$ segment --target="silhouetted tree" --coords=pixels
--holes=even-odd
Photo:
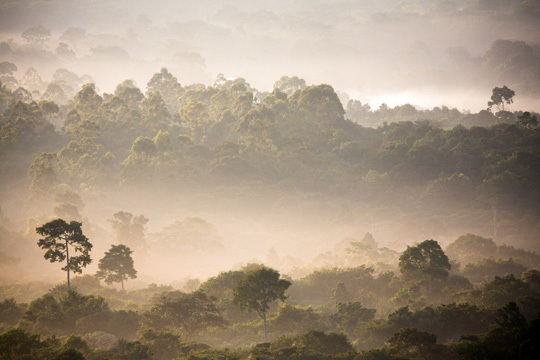
[[[66,266],[61,269],[67,272],[67,276],[68,292],[70,289],[70,270],[76,273],[81,273],[83,268],[91,262],[90,253],[92,246],[87,237],[83,235],[80,222],[72,221],[69,224],[62,219],[57,219],[47,223],[40,227],[36,228],[36,232],[44,237],[38,241],[38,246],[46,250],[44,257],[51,262],[58,262],[66,260]],[[74,251],[81,253],[81,255],[69,257],[69,245],[74,246]]]
[[[128,278],[135,279],[137,272],[134,267],[134,262],[131,256],[132,250],[128,247],[124,245],[112,245],[111,248],[99,262],[98,266],[99,270],[96,274],[97,279],[103,279],[107,284],[111,284],[114,282],[120,282],[121,284],[122,290],[124,290],[124,281],[128,281]]]
[[[504,108],[505,103],[509,104],[513,103],[513,98],[516,93],[505,85],[501,88],[495,87],[492,91],[491,101],[488,101],[488,109],[491,109],[493,105],[497,106],[501,111],[505,111]]]
[[[285,292],[291,284],[288,280],[280,279],[280,273],[273,269],[264,267],[245,274],[244,278],[238,282],[234,290],[234,295],[233,302],[241,308],[250,311],[255,311],[264,322],[265,341],[268,342],[266,314],[269,308],[269,303],[278,299],[282,301],[286,300]]]
[[[435,240],[425,240],[424,242],[412,247],[408,247],[400,257],[399,262],[399,267],[402,274],[407,277],[422,277],[427,283],[427,289],[428,293],[431,293],[432,281],[437,278],[444,278],[448,277],[451,266],[447,257],[439,245]]]

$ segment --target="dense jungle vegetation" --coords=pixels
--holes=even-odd
[[[540,48],[540,0],[223,0],[201,1],[157,0],[0,0],[0,360],[445,360],[540,359]]]
[[[315,359],[450,359],[537,358],[540,333],[540,257],[538,253],[540,144],[536,113],[501,110],[512,102],[494,97],[489,105],[501,107],[472,114],[442,107],[420,111],[409,105],[372,110],[353,99],[344,107],[334,89],[327,84],[308,86],[299,77],[281,77],[272,92],[259,92],[243,79],[218,78],[213,86],[182,85],[164,68],[149,80],[145,94],[128,79],[117,86],[114,94],[99,94],[94,84],[86,84],[71,98],[61,101],[62,83],[39,99],[24,88],[1,87],[0,150],[2,158],[2,195],[10,215],[2,215],[2,263],[0,359]],[[419,238],[402,252],[381,246],[371,234],[335,240],[334,249],[318,256],[325,266],[280,273],[259,263],[248,264],[201,279],[190,279],[179,286],[150,284],[123,291],[113,285],[138,277],[131,253],[178,254],[227,248],[212,224],[201,218],[185,218],[152,235],[146,233],[147,217],[120,210],[109,221],[118,241],[100,261],[97,274],[73,277],[69,292],[66,285],[18,281],[28,253],[44,255],[35,242],[39,238],[61,239],[59,234],[47,228],[53,218],[63,218],[80,231],[82,220],[87,238],[80,233],[76,244],[86,257],[69,269],[80,273],[94,256],[91,243],[103,242],[93,219],[84,214],[85,203],[98,207],[116,194],[179,199],[208,194],[207,202],[225,198],[223,209],[265,201],[275,207],[288,195],[294,198],[276,211],[287,211],[292,202],[315,204],[313,197],[342,205],[332,221],[367,219],[414,224],[436,239],[438,224],[463,232],[442,248],[438,241]],[[26,235],[10,217],[18,214],[17,205],[29,214]],[[242,290],[251,284],[267,295],[261,300],[254,289]],[[268,263],[281,269],[278,259],[270,257]],[[51,242],[40,240],[40,248],[52,248]],[[116,265],[126,260],[127,272]],[[269,340],[263,343],[266,326]]]

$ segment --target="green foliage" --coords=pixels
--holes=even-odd
[[[111,284],[115,282],[120,282],[122,286],[122,290],[124,290],[123,282],[128,280],[128,278],[135,279],[137,272],[134,267],[134,263],[131,257],[132,252],[129,247],[122,245],[112,245],[111,248],[99,262],[98,266],[99,270],[96,274],[97,279],[103,279],[107,284]]]
[[[529,128],[533,128],[537,126],[538,124],[538,119],[536,115],[531,115],[531,113],[527,111],[526,111],[522,113],[524,114],[518,116],[518,119],[517,124],[524,127]]]
[[[369,322],[374,319],[376,311],[375,309],[370,309],[362,307],[361,303],[357,302],[351,302],[347,303],[337,303],[336,306],[337,310],[336,313],[331,315],[330,320],[338,325],[338,328],[342,329],[348,333],[352,332],[359,326],[363,323]]]
[[[157,332],[151,329],[146,329],[141,334],[141,342],[147,346],[152,354],[152,358],[158,360],[165,360],[177,358],[182,349],[182,344],[179,336],[172,333],[163,331]]]
[[[264,359],[277,359],[281,360],[290,359],[322,359],[326,360],[335,359],[353,359],[356,354],[353,348],[345,335],[338,333],[327,333],[317,330],[309,330],[304,333],[299,334],[295,336],[280,337],[271,343],[264,343],[256,345],[250,349],[250,353],[249,358]]]
[[[236,285],[234,289],[234,303],[240,307],[249,311],[255,311],[263,320],[266,316],[266,313],[269,309],[269,304],[278,299],[282,301],[286,300],[285,292],[292,282],[284,279],[279,279],[280,275],[276,270],[270,268],[262,267],[262,268],[248,272]]]
[[[540,201],[537,180],[540,175],[535,166],[539,159],[535,146],[534,113],[517,112],[511,116],[525,117],[520,123],[491,126],[496,119],[490,114],[483,127],[464,127],[481,122],[484,114],[466,114],[444,107],[421,111],[408,104],[391,108],[385,105],[374,111],[361,104],[350,103],[351,115],[355,106],[365,122],[381,127],[366,128],[345,119],[339,98],[330,85],[304,86],[302,80],[292,77],[279,80],[291,83],[286,93],[278,89],[269,94],[258,93],[245,79],[228,80],[221,75],[213,86],[192,85],[184,88],[165,68],[150,80],[146,96],[129,80],[122,82],[113,95],[98,95],[94,84],[86,84],[63,108],[50,101],[36,103],[13,100],[25,94],[2,90],[0,109],[7,109],[2,119],[2,149],[8,151],[2,174],[12,174],[12,167],[23,169],[31,165],[29,172],[35,199],[50,195],[58,184],[99,192],[105,189],[164,189],[175,192],[186,190],[204,191],[216,187],[240,187],[243,191],[255,184],[262,189],[279,192],[293,190],[305,194],[316,192],[331,198],[343,197],[383,212],[396,208],[405,209],[406,222],[416,220],[426,212],[438,216],[449,216],[449,229],[470,221],[472,231],[484,233],[492,228],[502,239],[530,243]],[[522,45],[503,42],[495,43],[490,60],[525,50]],[[80,87],[82,79],[64,68],[55,73],[56,85],[69,82],[69,87]],[[33,164],[27,160],[20,161],[19,156],[28,152],[27,157],[40,153],[48,154],[36,158]],[[49,120],[55,117],[55,122],[64,121],[63,131],[56,132]],[[74,90],[62,90],[67,100]],[[492,225],[492,211],[497,212],[497,221]],[[364,212],[356,216],[368,221]],[[420,200],[412,203],[411,196]]]
[[[16,324],[23,315],[23,311],[13,298],[3,300],[0,304],[0,323],[4,323],[12,326]]]
[[[41,350],[44,346],[40,340],[39,335],[32,335],[21,329],[14,329],[0,335],[0,357],[7,360],[30,359],[36,359]]]
[[[284,279],[280,279],[280,274],[276,270],[266,267],[262,267],[246,273],[243,279],[238,282],[234,288],[233,299],[234,304],[242,309],[246,309],[250,312],[255,311],[264,322],[265,341],[268,341],[267,331],[266,314],[269,309],[269,304],[278,299],[282,301],[286,300],[285,291],[290,287],[291,282]]]
[[[67,69],[59,69],[46,89],[32,71],[21,85],[35,81],[35,89],[0,87],[0,126],[1,178],[9,192],[28,169],[32,199],[48,212],[53,208],[60,218],[80,221],[83,202],[72,194],[61,194],[62,187],[79,189],[93,203],[110,189],[132,194],[146,191],[151,195],[161,191],[170,197],[185,192],[209,196],[218,193],[243,194],[239,202],[269,197],[273,211],[279,211],[280,201],[293,192],[304,206],[315,198],[337,208],[345,198],[349,208],[326,219],[333,222],[351,221],[383,228],[398,221],[409,225],[398,228],[408,238],[427,231],[447,236],[460,226],[511,244],[535,246],[540,200],[537,113],[505,111],[515,95],[509,88],[495,88],[490,107],[501,107],[496,115],[486,111],[475,114],[442,107],[422,111],[409,104],[375,109],[351,99],[345,112],[339,97],[330,85],[308,86],[296,76],[279,79],[272,93],[260,93],[243,78],[228,80],[221,74],[212,87],[199,84],[183,87],[165,68],[151,78],[146,95],[130,80],[120,83],[113,94],[99,94],[94,84],[81,85],[83,80]],[[274,297],[282,299],[287,288],[292,303],[271,308],[274,295],[243,304],[268,318],[273,335],[287,334],[291,336],[251,350],[258,358],[345,358],[355,356],[330,354],[321,333],[292,335],[309,329],[346,331],[361,348],[380,346],[401,328],[417,328],[418,332],[434,333],[441,342],[450,342],[465,334],[479,334],[457,341],[456,348],[463,357],[511,357],[520,351],[534,355],[538,324],[525,322],[508,303],[514,301],[525,319],[532,319],[538,311],[540,287],[536,270],[524,271],[538,266],[539,254],[510,246],[498,246],[490,239],[467,233],[444,250],[478,286],[476,290],[465,276],[448,274],[450,267],[438,245],[421,251],[407,250],[402,258],[402,279],[391,272],[375,274],[374,268],[320,269],[286,287]],[[87,358],[147,358],[163,349],[162,358],[242,358],[248,354],[179,343],[179,337],[196,337],[219,347],[255,342],[255,333],[262,331],[262,323],[233,306],[234,290],[247,283],[251,272],[248,268],[220,274],[200,286],[206,295],[168,294],[165,301],[154,296],[168,287],[154,285],[144,289],[122,293],[102,286],[85,276],[72,284],[87,295],[64,297],[62,285],[30,304],[24,319],[19,319],[24,306],[8,299],[0,304],[3,327],[19,324],[40,334],[86,334],[93,331],[107,331],[94,336],[112,347],[116,336],[135,340],[141,317],[133,311],[111,311],[102,297],[114,308],[148,309],[142,324],[175,333],[149,332],[138,341],[121,342],[110,350],[89,350],[72,338],[65,347],[39,341],[28,347],[47,348],[46,358],[83,355]],[[518,41],[498,40],[478,63],[500,81],[511,81],[497,75],[519,72],[522,84],[533,83],[524,76],[538,67],[532,47]],[[210,251],[222,243],[213,225],[196,217],[174,223],[156,235],[167,249]],[[376,270],[395,267],[396,254],[368,238],[350,242],[348,260],[354,265],[372,262]],[[119,243],[144,250],[146,217],[118,211],[111,222]],[[403,335],[404,343],[391,351],[386,348],[361,355],[367,358],[409,357],[444,358],[445,347],[420,345]],[[2,286],[2,294],[29,301],[41,285],[33,285],[31,290],[21,290],[23,286]],[[2,234],[2,252],[18,241],[17,252],[24,251],[25,239],[13,233]],[[454,49],[453,59],[472,63],[470,55],[463,49]],[[2,76],[11,76],[17,65],[2,62]],[[63,261],[61,247],[49,254],[51,260]],[[3,42],[1,50],[12,55],[18,50]],[[423,283],[436,285],[428,297],[422,290]],[[33,102],[39,86],[46,101]],[[1,260],[16,266],[12,252]],[[410,304],[410,308],[394,309],[401,304]],[[495,309],[508,306],[500,315]]]
[[[314,354],[333,355],[348,353],[355,351],[344,334],[336,333],[330,333],[326,334],[325,332],[316,330],[309,330],[304,334],[297,336],[296,340],[299,344],[297,346],[301,352],[310,355]]]
[[[70,288],[70,271],[77,273],[81,273],[83,268],[91,262],[90,253],[92,246],[87,237],[83,235],[81,228],[82,224],[73,220],[68,224],[62,219],[56,219],[45,224],[35,230],[40,236],[46,236],[38,241],[38,246],[46,250],[44,257],[51,262],[60,262],[66,260],[67,264],[61,269],[67,272],[68,292]],[[69,257],[69,246],[73,247],[75,252],[81,253],[81,255],[73,256]]]
[[[431,293],[431,284],[434,279],[447,278],[451,267],[447,257],[437,242],[433,240],[427,240],[413,247],[407,247],[407,249],[401,256],[399,262],[399,267],[402,274],[406,277],[414,279],[419,277],[424,278],[427,282],[427,289],[428,293]]]
[[[437,339],[436,335],[413,328],[402,328],[391,337],[388,341],[390,349],[400,355],[406,356],[408,357],[426,359],[431,358],[437,354],[437,349],[436,345]]]
[[[486,238],[472,234],[467,234],[461,236],[446,247],[445,252],[449,258],[457,261],[463,265],[470,263],[476,262],[482,258],[494,256],[497,251],[497,246],[492,239]]]
[[[202,331],[210,327],[220,327],[225,325],[226,323],[215,303],[215,299],[209,297],[200,290],[190,294],[181,294],[177,297],[171,297],[163,294],[158,300],[154,301],[150,310],[143,314],[142,326],[145,328],[152,328],[158,330],[172,330],[180,334],[185,338],[189,340]]]
[[[526,271],[526,267],[518,263],[514,262],[512,258],[505,260],[501,259],[487,258],[475,263],[469,263],[462,269],[461,273],[474,283],[482,283],[490,280],[497,276],[503,276],[511,274],[517,277],[521,277],[522,273]]]
[[[342,282],[349,297],[359,298],[365,304],[371,301],[380,294],[388,290],[390,279],[381,278],[380,284],[378,284],[373,275],[374,269],[363,265],[358,267],[345,269],[339,268],[317,270],[302,279],[295,281],[293,285],[290,289],[290,298],[295,301],[306,304],[320,305],[331,301],[339,283]]]
[[[281,335],[288,334],[300,333],[310,329],[320,329],[324,328],[321,315],[320,313],[316,311],[310,306],[304,307],[294,306],[287,304],[283,304],[279,309],[276,315],[268,317],[268,322],[272,333]]]
[[[521,280],[514,277],[514,275],[505,275],[507,276],[500,277],[496,276],[495,279],[490,282],[484,284],[481,289],[481,299],[483,305],[493,307],[502,307],[503,305],[516,300],[516,299],[525,295],[529,292],[529,286]]]
[[[203,292],[215,297],[220,298],[228,297],[232,299],[233,292],[238,282],[242,280],[245,275],[245,271],[228,271],[226,272],[222,272],[218,275],[210,278],[202,284],[201,284],[200,288]]]

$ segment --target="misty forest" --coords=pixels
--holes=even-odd
[[[231,360],[540,359],[540,0],[365,0],[218,0],[214,1],[164,0],[0,0],[0,360]]]

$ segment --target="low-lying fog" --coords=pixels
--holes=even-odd
[[[144,94],[149,78],[165,66],[183,86],[198,83],[212,85],[220,73],[228,79],[244,78],[259,92],[271,92],[275,82],[284,75],[296,75],[310,84],[330,83],[342,99],[356,99],[376,110],[383,103],[393,106],[409,103],[423,110],[443,105],[473,112],[485,109],[493,87],[506,85],[516,91],[515,109],[540,111],[540,1],[490,1],[482,0],[420,1],[377,0],[369,1],[276,0],[206,1],[75,1],[63,0],[52,2],[0,0],[0,61],[14,64],[17,70],[2,69],[2,83],[13,89],[23,85],[38,102],[47,87],[64,68],[78,76],[70,86],[68,100],[86,83],[94,81],[98,94],[113,93],[118,84],[131,78]],[[93,263],[83,273],[94,274],[99,259],[117,239],[110,222],[116,212],[123,211],[147,218],[143,241],[133,245],[135,266],[141,276],[127,285],[182,282],[190,278],[203,278],[253,262],[263,262],[293,276],[300,277],[313,267],[347,265],[346,249],[348,242],[361,240],[369,231],[380,246],[400,251],[413,242],[435,237],[442,247],[469,231],[492,236],[490,225],[475,228],[474,219],[463,219],[460,227],[445,227],[434,217],[416,222],[398,220],[408,209],[372,214],[366,205],[307,194],[281,193],[254,187],[248,195],[222,194],[218,192],[168,193],[166,188],[148,190],[147,194],[131,192],[83,195],[84,208],[81,212],[85,232],[95,246],[92,251]],[[2,226],[12,232],[5,246],[23,254],[9,277],[17,281],[36,279],[63,281],[62,264],[50,264],[43,259],[43,252],[34,244],[39,237],[31,232],[45,219],[26,220],[28,211],[7,189],[2,189]],[[182,236],[197,239],[194,243],[176,244]],[[29,182],[19,186],[28,189]]]
[[[494,86],[507,85],[518,92],[521,102],[533,109],[538,109],[540,49],[537,29],[540,25],[538,1],[486,1],[470,0],[448,1],[280,1],[208,1],[200,2],[163,0],[149,4],[144,1],[84,2],[1,2],[0,20],[0,39],[4,40],[0,57],[17,65],[16,77],[21,77],[29,67],[34,67],[46,82],[58,68],[66,68],[80,75],[88,74],[102,91],[111,93],[117,84],[126,79],[133,79],[142,89],[153,73],[166,66],[183,84],[201,83],[211,85],[220,72],[229,78],[243,77],[261,91],[271,91],[274,82],[283,75],[297,75],[310,84],[330,83],[336,89],[376,108],[383,102],[393,106],[408,103],[424,108],[443,105],[476,111],[486,107],[486,97]],[[47,32],[43,37],[22,36],[25,30],[42,25]]]

